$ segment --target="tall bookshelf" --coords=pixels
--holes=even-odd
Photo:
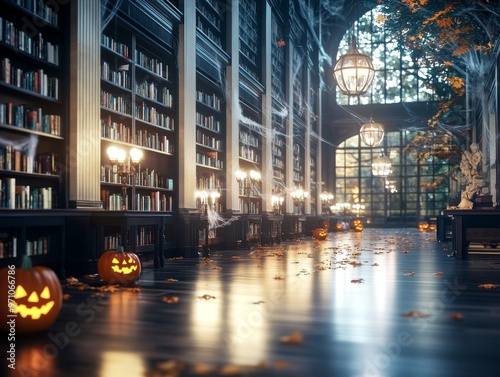
[[[0,83],[1,90],[0,95],[0,208],[15,209],[51,209],[65,206],[65,194],[61,187],[65,163],[64,143],[65,133],[65,110],[62,100],[64,93],[62,83],[66,81],[66,71],[62,64],[64,60],[61,55],[65,48],[66,41],[62,36],[59,15],[51,8],[43,4],[31,4],[24,7],[10,1],[4,1],[0,6],[2,16],[0,16],[0,58],[1,62]],[[34,32],[28,32],[22,18],[32,19],[41,26]]]
[[[261,13],[260,6],[262,2],[255,0],[243,0],[239,2],[239,44],[240,66],[240,71],[256,82],[261,82],[261,68],[260,58],[261,54],[260,43],[261,35],[259,26]]]
[[[175,208],[174,194],[176,173],[175,162],[176,138],[176,91],[172,52],[143,35],[130,30],[124,22],[115,19],[106,27],[101,36],[101,199],[106,210],[131,210],[165,212],[172,212]],[[116,146],[128,152],[131,148],[139,148],[143,153],[143,159],[133,175],[128,177],[126,198],[122,193],[122,186],[116,166],[112,165],[106,152],[109,146]]]
[[[225,44],[225,18],[226,10],[222,1],[216,0],[196,0],[196,6],[197,16],[196,23],[198,38],[202,38],[204,41],[214,45],[220,50],[224,50]]]
[[[68,78],[64,55],[68,42],[65,20],[66,6],[60,5],[53,7],[44,2],[25,2],[4,0],[0,4],[0,219],[0,265],[13,264],[23,255],[31,255],[34,264],[52,265],[62,275],[63,268],[64,218],[57,216],[55,209],[66,207],[65,179],[66,175],[65,139],[67,132],[64,85]],[[32,27],[27,27],[28,21]]]

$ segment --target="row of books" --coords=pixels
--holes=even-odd
[[[139,166],[136,171],[134,179],[136,180],[136,185],[144,187],[160,188],[170,190],[174,190],[174,182],[173,178],[169,178],[164,176],[159,175],[154,169],[151,170],[147,168],[144,169]],[[123,182],[121,182],[119,173],[111,166],[101,166],[101,174],[100,178],[102,183],[112,183],[119,184]],[[133,184],[132,177],[130,177],[127,183],[130,187]]]
[[[224,169],[224,161],[218,159],[218,155],[216,152],[212,152],[204,153],[197,152],[196,155],[196,163],[202,165],[206,166],[220,169]]]
[[[102,107],[118,112],[125,114],[130,116],[132,113],[132,109],[131,102],[129,97],[115,96],[114,94],[101,90],[100,103],[101,107]]]
[[[169,195],[163,194],[158,191],[154,191],[147,195],[136,194],[135,197],[136,208],[132,210],[145,211],[164,212],[173,211],[173,197]],[[132,209],[130,203],[128,203],[127,198],[123,198],[122,194],[113,193],[108,190],[101,190],[101,199],[104,209],[109,210],[122,210],[124,204],[125,210]]]
[[[221,109],[221,99],[213,93],[212,95],[199,91],[196,92],[196,100],[216,110],[220,111]]]
[[[156,133],[152,133],[145,130],[140,130],[136,132],[135,145],[157,150],[158,151],[166,152],[173,155],[174,150],[173,145],[168,138],[164,134],[163,136]]]
[[[175,119],[159,111],[153,106],[149,106],[144,102],[135,105],[135,114],[136,118],[163,128],[174,130],[175,128]]]
[[[43,109],[39,107],[35,108],[29,107],[23,104],[17,105],[9,102],[7,103],[0,103],[0,124],[15,126],[29,130],[42,132],[57,136],[61,136],[61,116],[54,114],[44,114]]]
[[[0,181],[0,208],[15,209],[51,209],[57,200],[53,197],[55,193],[51,187],[32,188],[30,185],[20,185],[16,184],[16,178],[2,178]]]
[[[154,245],[156,241],[156,236],[155,238],[156,231],[155,227],[147,226],[141,226],[137,228],[136,246],[139,246]]]
[[[56,77],[48,76],[42,68],[35,71],[24,71],[23,69],[14,67],[11,63],[9,58],[5,58],[1,60],[0,80],[8,84],[57,100],[59,99],[59,79]]]
[[[135,82],[135,91],[138,95],[163,104],[168,107],[173,107],[173,96],[170,92],[170,89],[166,87],[159,88],[154,82],[145,81],[141,83]]]
[[[4,147],[0,147],[0,170],[24,172],[29,173],[47,174],[54,175],[58,174],[57,155],[55,152],[42,153],[35,156],[31,156],[14,145],[9,144]]]
[[[55,27],[58,27],[59,23],[59,17],[57,11],[59,7],[57,2],[54,2],[53,7],[49,6],[51,2],[47,2],[44,0],[13,0],[17,5],[29,11]]]
[[[45,41],[44,38],[40,32],[36,34],[31,32],[29,33],[22,29],[18,29],[10,20],[5,20],[0,17],[0,40],[19,51],[21,51],[27,54],[55,65],[59,65],[59,46],[48,41]]]
[[[214,149],[221,150],[222,150],[222,140],[216,138],[212,136],[210,136],[204,133],[200,130],[196,130],[196,141],[197,143]]]

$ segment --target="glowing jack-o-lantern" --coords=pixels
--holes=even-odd
[[[314,230],[312,235],[313,239],[320,240],[325,240],[328,234],[329,225],[330,225],[328,221],[323,221],[322,227],[321,228],[317,228]]]
[[[355,232],[359,232],[363,231],[363,223],[361,219],[357,218],[358,219],[353,219],[351,223],[351,230],[352,228]]]
[[[106,282],[110,284],[118,283],[119,284],[128,285],[136,281],[139,277],[141,273],[141,263],[139,258],[134,252],[124,252],[122,246],[119,246],[117,250],[108,250],[103,253],[99,259],[98,264],[98,272],[101,278]]]
[[[59,279],[54,271],[48,267],[40,266],[32,267],[32,263],[29,256],[23,256],[21,268],[15,268],[11,265],[0,270],[0,281],[7,282],[7,289],[2,289],[0,295],[1,304],[0,307],[0,314],[2,318],[7,319],[15,318],[15,331],[21,333],[30,333],[42,331],[51,326],[57,318],[62,305],[62,288]],[[11,323],[8,321],[1,321],[2,330],[11,331]],[[7,315],[11,315],[16,317],[7,317]]]
[[[422,231],[425,231],[429,229],[429,224],[427,222],[423,221],[418,223],[418,229]]]

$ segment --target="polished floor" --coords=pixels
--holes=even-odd
[[[451,244],[435,242],[435,234],[414,229],[366,229],[361,233],[348,232],[330,233],[326,241],[316,241],[308,237],[300,241],[246,251],[238,250],[213,253],[209,259],[171,259],[160,271],[146,265],[135,288],[111,289],[94,277],[75,277],[86,285],[64,285],[66,297],[57,322],[44,334],[16,338],[16,370],[9,370],[1,375],[46,377],[75,376],[97,377],[176,376],[225,376],[462,377],[500,377],[500,257],[474,255],[463,261],[448,256]]]

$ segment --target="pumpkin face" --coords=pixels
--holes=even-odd
[[[7,314],[15,314],[15,326],[16,332],[25,333],[30,333],[42,331],[52,325],[57,318],[62,305],[62,288],[59,280],[54,271],[49,268],[41,266],[31,267],[31,261],[27,262],[23,258],[23,267],[15,269],[15,275],[10,275],[7,267],[0,271],[0,278],[3,281],[9,281],[7,276],[15,276],[15,289],[2,290],[1,297],[2,303],[0,307],[1,316],[5,319]],[[7,331],[9,326],[6,321],[2,321],[2,328]]]
[[[328,234],[326,229],[322,228],[318,228],[313,231],[313,236],[312,234],[313,239],[320,240],[325,240]]]
[[[426,222],[419,222],[418,227],[418,229],[423,231],[428,230],[429,226],[430,225]]]
[[[109,250],[104,252],[99,259],[98,264],[98,272],[101,278],[106,282],[110,284],[114,284],[116,283],[126,285],[133,283],[138,279],[141,273],[141,263],[139,258],[134,252],[125,252],[120,249],[116,250]]]
[[[363,224],[361,219],[354,219],[352,223],[352,229],[356,232],[361,232],[363,229]]]

